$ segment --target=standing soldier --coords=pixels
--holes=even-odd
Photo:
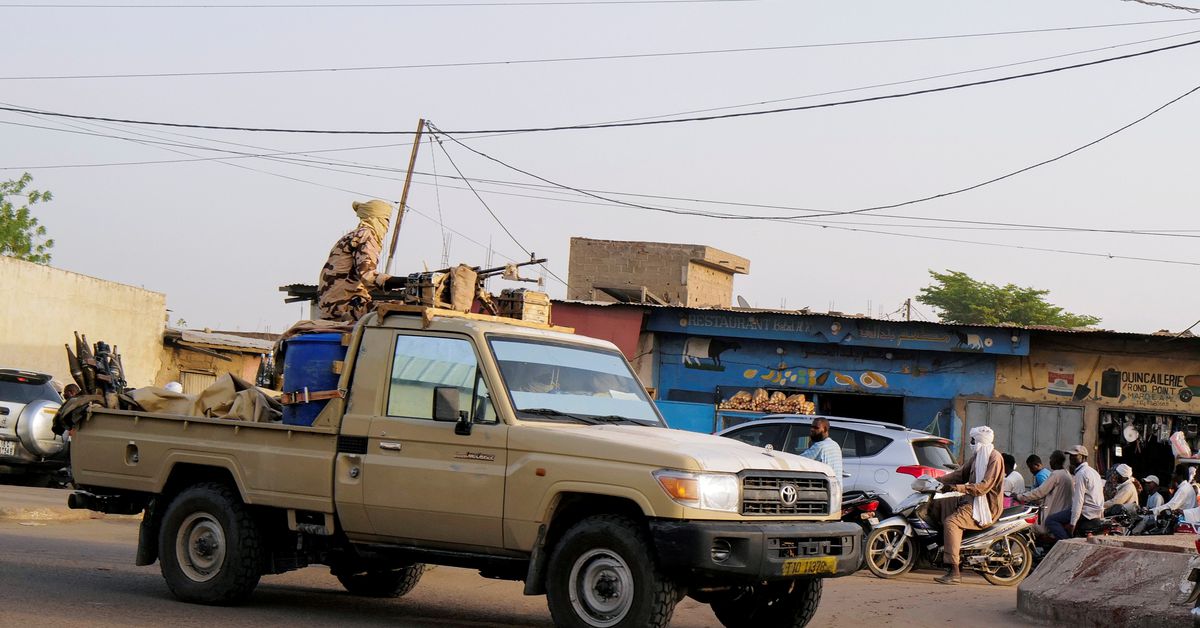
[[[382,243],[388,228],[392,208],[390,204],[379,199],[365,202],[355,202],[352,206],[360,221],[357,227],[340,238],[333,247],[320,275],[318,290],[318,305],[321,320],[355,322],[371,310],[372,302],[370,291],[371,287],[382,287],[391,276],[376,271],[382,251]]]

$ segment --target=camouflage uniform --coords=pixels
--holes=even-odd
[[[369,288],[380,284],[389,276],[377,272],[377,264],[382,252],[382,241],[368,225],[360,224],[357,228],[341,237],[334,245],[320,275],[318,290],[318,305],[321,320],[355,322],[371,310],[373,306]]]

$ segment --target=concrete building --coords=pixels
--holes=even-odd
[[[0,256],[0,282],[4,295],[0,302],[0,366],[51,373],[61,384],[71,382],[64,345],[72,342],[75,330],[85,334],[92,343],[102,340],[119,348],[126,370],[128,384],[135,387],[153,384],[159,371],[167,299],[163,294],[9,257]]]
[[[749,273],[750,260],[704,245],[604,240],[571,237],[567,295],[568,300],[640,302],[683,305],[689,307],[728,307],[733,301],[733,275]]]

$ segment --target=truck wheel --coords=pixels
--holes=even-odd
[[[426,567],[423,563],[398,569],[374,570],[359,574],[349,575],[337,575],[338,580],[349,593],[360,596],[382,598],[394,598],[402,596],[413,590],[420,580]]]
[[[549,610],[556,626],[579,628],[663,628],[668,625],[677,602],[676,586],[661,573],[654,559],[654,554],[646,533],[636,522],[627,517],[615,515],[599,515],[582,520],[569,529],[559,541],[549,558],[546,587]]]
[[[816,612],[823,591],[823,580],[813,578],[776,582],[739,588],[725,596],[718,597],[711,602],[712,610],[725,628],[800,628],[808,624]]]
[[[227,486],[214,483],[196,484],[182,492],[168,505],[163,517],[159,537],[159,556],[161,571],[170,590],[179,600],[201,604],[226,605],[244,601],[252,592],[260,579],[260,542],[256,523],[236,493]]]

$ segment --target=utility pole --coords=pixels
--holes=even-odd
[[[420,117],[414,138],[408,167],[403,186],[396,219],[390,244],[387,263],[385,267],[390,272],[392,268],[398,237],[406,207],[406,203],[415,164],[425,126],[425,120]]]
[[[911,297],[904,302],[905,320],[910,322],[912,319],[912,310]]]

